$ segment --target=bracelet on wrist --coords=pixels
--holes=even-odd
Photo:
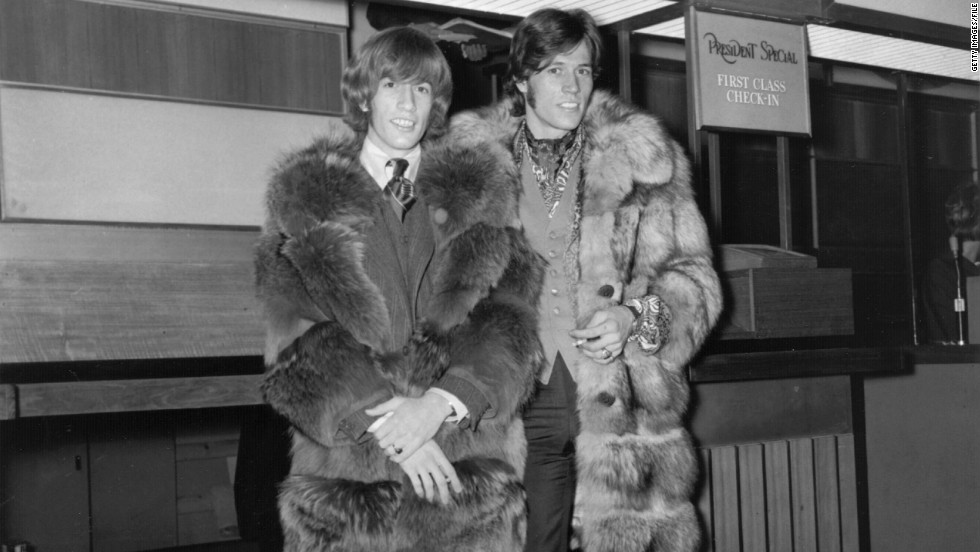
[[[662,348],[669,338],[671,321],[671,314],[669,309],[658,295],[649,295],[642,298],[631,299],[623,304],[635,312],[640,312],[640,316],[636,318],[633,330],[628,340],[637,342],[641,350],[649,354],[655,353]]]

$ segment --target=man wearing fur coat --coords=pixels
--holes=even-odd
[[[525,443],[520,411],[529,398],[544,357],[537,336],[537,304],[544,264],[514,225],[518,211],[519,180],[504,146],[474,147],[430,140],[443,129],[451,90],[450,72],[438,48],[418,30],[402,28],[385,30],[368,41],[344,73],[343,88],[350,126],[335,126],[310,146],[286,156],[276,169],[267,192],[267,220],[256,250],[258,292],[268,321],[264,398],[292,424],[291,469],[278,494],[287,551],[521,551],[524,542],[525,500],[521,484]]]
[[[685,369],[719,316],[721,297],[705,226],[693,199],[688,164],[680,146],[669,137],[657,119],[604,92],[592,92],[602,44],[593,19],[585,11],[546,9],[533,13],[517,27],[511,46],[507,101],[453,118],[449,135],[455,144],[485,147],[504,145],[512,151],[508,169],[519,172],[523,184],[518,216],[529,241],[548,263],[540,306],[540,334],[547,360],[535,396],[524,417],[529,448],[525,478],[529,510],[527,552],[567,551],[577,482],[583,547],[586,552],[695,551],[699,541],[698,523],[690,498],[698,474],[691,439],[682,426],[688,395]]]

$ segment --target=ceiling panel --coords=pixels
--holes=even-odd
[[[807,29],[809,53],[812,57],[911,72],[980,82],[980,74],[970,71],[970,51],[808,23]],[[588,10],[600,25],[607,25],[677,4],[676,0],[551,0],[546,3],[536,0],[416,0],[420,3],[523,18],[545,5],[563,9],[580,8]],[[635,31],[640,34],[685,39],[683,18],[677,18],[669,21]],[[888,0],[892,2],[908,3],[908,0]],[[847,0],[858,4],[863,0]],[[941,0],[946,3],[954,0]]]
[[[444,7],[471,10],[501,15],[524,17],[543,7],[553,7],[563,9],[581,8],[587,10],[596,20],[600,26],[614,23],[677,3],[672,0],[552,0],[545,2],[538,0],[456,0],[452,1],[440,0],[419,0],[419,4],[428,4]]]
[[[807,24],[808,52],[811,57],[851,63],[862,65],[980,82],[980,73],[972,72],[969,50],[964,50],[814,24]],[[635,31],[641,34],[685,40],[684,21],[682,17]]]
[[[927,74],[980,82],[980,73],[970,71],[970,52],[965,50],[871,34],[812,24],[808,24],[807,29],[809,53],[812,57],[918,73]]]

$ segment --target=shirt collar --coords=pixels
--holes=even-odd
[[[386,170],[386,166],[391,157],[369,138],[365,137],[359,159],[362,165],[379,186],[384,189],[390,179],[390,173]],[[403,157],[408,161],[409,165],[404,176],[414,182],[416,178],[421,157],[421,146],[418,145]]]

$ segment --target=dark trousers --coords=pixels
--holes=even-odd
[[[524,479],[527,496],[528,516],[526,552],[567,552],[569,548],[575,492],[575,468],[574,441],[578,431],[578,418],[575,410],[576,386],[560,354],[556,359],[548,385],[538,382],[535,395],[524,413],[524,426],[529,448]]]

